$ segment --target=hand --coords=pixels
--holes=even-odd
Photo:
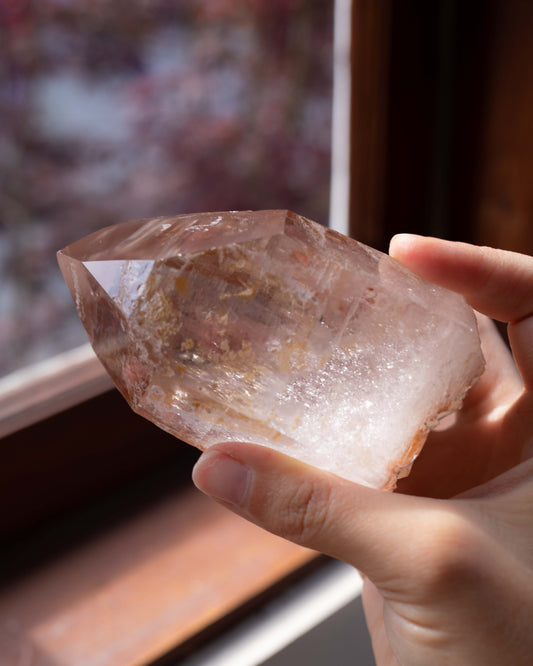
[[[533,258],[506,252],[402,234],[391,241],[391,254],[421,276],[458,292],[479,312],[509,324],[508,333],[516,365],[488,319],[479,319],[487,371],[469,394],[455,425],[446,430],[432,434],[411,474],[393,494],[360,486],[262,447],[232,442],[210,448],[198,462],[193,476],[198,487],[239,514],[277,534],[343,560],[358,568],[365,576],[363,601],[378,666],[501,665],[519,666],[533,663],[533,382]]]

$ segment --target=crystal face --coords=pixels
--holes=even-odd
[[[133,221],[105,228],[58,252],[60,266],[94,350],[132,409],[179,438],[202,449],[223,441],[247,441],[267,446],[362,484],[380,488],[393,488],[397,478],[408,472],[431,427],[441,414],[459,408],[465,393],[484,368],[474,313],[460,296],[423,281],[388,256],[288,211],[257,211],[195,214]]]

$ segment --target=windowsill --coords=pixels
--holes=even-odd
[[[237,517],[190,488],[173,490],[152,505],[79,545],[50,559],[37,569],[18,576],[0,595],[0,631],[4,666],[16,666],[26,660],[30,663],[123,666],[149,664],[171,651],[314,558],[315,553],[273,536]]]
[[[0,379],[0,438],[40,421],[100,394],[112,388],[113,384],[88,343],[79,347],[42,362],[20,370]]]
[[[2,435],[4,484],[0,487],[0,501],[10,509],[1,518],[2,572],[7,581],[0,593],[0,642],[3,666],[18,666],[22,663],[57,665],[139,666],[151,664],[186,646],[195,638],[309,563],[315,561],[318,554],[275,537],[238,517],[201,495],[190,483],[190,469],[198,453],[133,413],[111,384],[92,351],[87,346],[1,380],[0,421]]]
[[[308,666],[322,666],[329,663],[338,666],[370,666],[375,664],[363,612],[361,596],[362,581],[359,575],[351,566],[335,560],[326,560],[319,568],[287,586],[273,598],[219,637],[209,642],[179,664],[186,666],[292,666],[299,663]]]

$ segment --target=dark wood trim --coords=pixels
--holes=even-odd
[[[404,0],[401,4],[383,0],[376,1],[354,0],[353,12],[352,73],[351,182],[350,220],[352,236],[382,250],[386,250],[391,236],[399,232],[430,233],[443,236],[448,234],[448,209],[451,163],[450,149],[455,17],[455,0],[447,0],[429,3],[422,0]]]
[[[391,0],[354,0],[352,8],[352,39],[351,62],[352,76],[351,109],[350,182],[350,235],[358,240],[373,246],[380,246],[383,224],[386,159],[386,146],[388,115],[389,63]]]
[[[189,472],[199,452],[169,435],[134,413],[116,390],[111,390],[11,434],[1,440],[2,452],[2,483],[0,487],[0,503],[10,511],[0,511],[0,543],[6,543],[65,513],[81,509],[124,486],[136,482],[161,467],[170,466]]]
[[[533,4],[527,0],[486,0],[482,2],[461,3],[460,24],[457,39],[456,97],[454,110],[455,145],[453,207],[452,215],[455,235],[462,235],[472,242],[533,254]]]
[[[351,171],[351,235],[384,251],[392,234],[400,232],[420,233],[533,253],[533,122],[533,4],[527,0],[476,0],[466,3],[455,0],[404,0],[397,4],[386,0],[353,0]]]

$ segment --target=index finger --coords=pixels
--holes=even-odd
[[[407,234],[400,234],[391,239],[390,254],[413,271],[425,279],[462,294],[474,309],[495,319],[510,323],[509,336],[515,358],[526,385],[533,385],[533,278],[533,257],[517,253],[486,247],[480,247],[469,244]]]

